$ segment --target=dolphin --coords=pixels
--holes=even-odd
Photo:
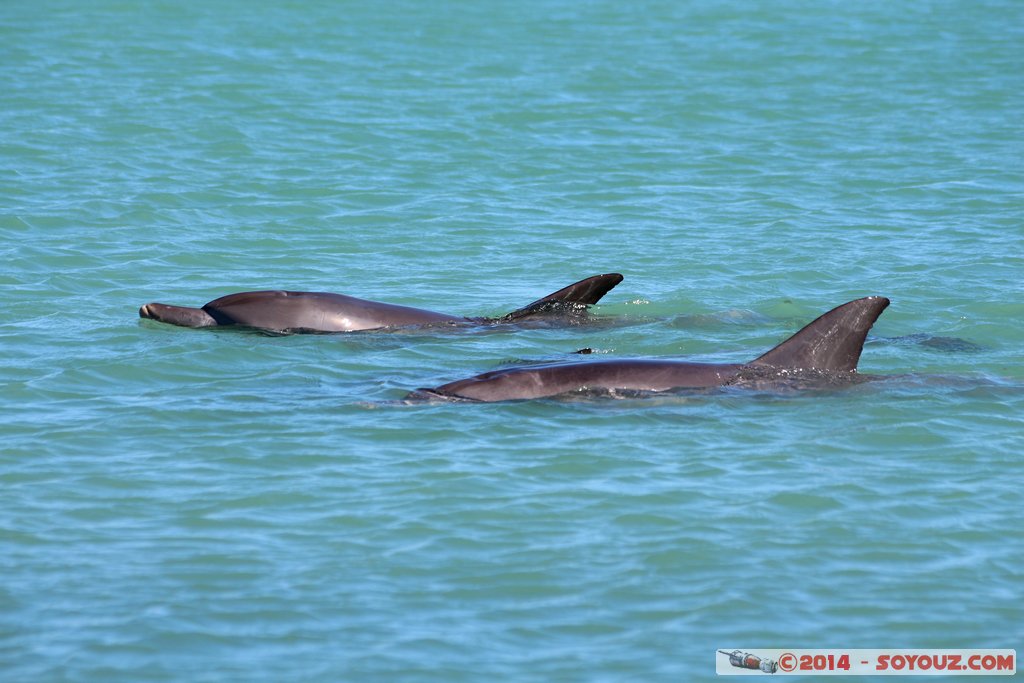
[[[464,317],[404,306],[366,300],[340,294],[324,292],[270,291],[254,291],[231,294],[212,301],[199,308],[153,303],[144,304],[139,310],[140,317],[186,327],[241,326],[285,333],[324,333],[439,324],[515,322],[531,316],[553,313],[578,313],[588,306],[596,303],[624,278],[620,273],[609,273],[590,277],[568,286],[497,319]]]
[[[420,389],[411,393],[408,398],[464,400],[487,402],[548,397],[585,390],[662,392],[682,389],[702,389],[732,385],[759,385],[765,381],[776,382],[797,376],[831,380],[853,379],[867,333],[889,303],[887,297],[871,296],[846,303],[822,315],[785,341],[752,361],[736,364],[717,364],[647,359],[607,360],[557,363],[497,370],[429,389]]]

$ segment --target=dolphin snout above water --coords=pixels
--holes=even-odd
[[[150,303],[142,306],[139,310],[139,317],[177,325],[191,327],[203,327],[216,325],[217,321],[202,308],[192,308],[175,306],[157,303]]]

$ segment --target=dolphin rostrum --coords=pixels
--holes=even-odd
[[[490,402],[507,400],[543,398],[583,390],[660,392],[679,389],[697,389],[783,379],[801,374],[818,377],[850,377],[854,375],[867,333],[889,302],[888,298],[873,296],[848,302],[826,313],[771,350],[748,363],[738,364],[716,364],[663,360],[609,360],[561,363],[497,370],[430,389],[421,389],[411,394],[410,398],[436,397]]]
[[[324,292],[258,291],[235,293],[217,299],[197,308],[155,303],[144,304],[139,311],[140,317],[186,327],[241,326],[280,332],[298,333],[341,332],[396,327],[462,323],[513,322],[532,316],[548,313],[578,313],[587,306],[596,303],[609,291],[622,281],[623,276],[617,273],[592,276],[568,286],[498,319],[469,318],[404,306],[366,300],[340,294]]]

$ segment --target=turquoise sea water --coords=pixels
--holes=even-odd
[[[12,2],[0,6],[0,469],[0,679],[7,681],[231,681],[712,680],[715,648],[1022,647],[1024,477],[1024,5],[1018,2],[456,2],[336,3]],[[559,400],[486,405],[402,405],[404,393],[510,364],[562,358],[584,346],[608,357],[686,357],[733,363],[753,358],[835,304],[872,293],[892,298],[863,352],[861,371],[895,377],[827,394],[714,392],[643,400]],[[594,312],[604,324],[577,327],[290,336],[177,328],[137,319],[137,306],[153,300],[195,306],[232,291],[272,288],[331,291],[467,315],[499,315],[585,276],[615,270],[627,277]]]

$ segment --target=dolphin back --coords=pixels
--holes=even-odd
[[[222,326],[230,324],[277,331],[297,332],[339,332],[466,321],[463,318],[416,308],[367,300],[335,293],[270,290],[235,293],[212,301],[202,308]]]
[[[871,296],[846,303],[822,315],[785,341],[753,361],[748,365],[780,368],[838,372],[852,372],[856,370],[868,331],[890,302],[886,297]]]
[[[563,309],[580,308],[595,304],[606,294],[623,280],[623,275],[616,273],[610,273],[589,277],[559,290],[510,313],[501,318],[502,321],[515,321],[528,316],[559,311]]]

